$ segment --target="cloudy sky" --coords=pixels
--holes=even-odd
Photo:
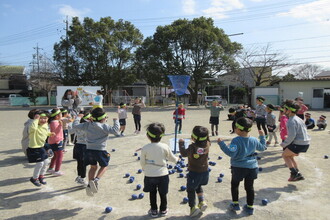
[[[330,70],[330,0],[241,0],[111,0],[55,0],[35,0],[31,1],[21,0],[0,0],[0,65],[23,65],[28,67],[32,60],[32,56],[36,51],[36,47],[40,48],[39,52],[51,57],[54,43],[59,42],[61,37],[65,36],[65,18],[76,16],[81,18],[90,17],[97,21],[102,17],[111,16],[114,20],[123,19],[131,22],[147,37],[153,35],[157,26],[170,24],[175,20],[182,18],[191,19],[202,16],[213,18],[216,26],[223,29],[227,35],[233,35],[230,39],[242,44],[246,49],[270,45],[273,51],[284,53],[290,62],[319,65]]]

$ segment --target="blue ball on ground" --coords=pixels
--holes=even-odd
[[[142,186],[140,185],[142,184],[137,184],[136,189],[139,190],[140,190]]]
[[[140,156],[136,159],[140,160]]]
[[[180,189],[181,191],[185,191],[186,190],[186,186],[181,186]]]
[[[264,169],[261,167],[259,167],[258,170],[261,171]]]
[[[221,183],[222,182],[222,178],[220,177],[218,177],[217,180],[217,182]]]
[[[190,200],[186,197],[183,198],[183,203],[188,203],[189,201]]]
[[[132,200],[135,200],[139,197],[135,194],[134,194],[131,196]]]
[[[222,173],[220,173],[219,177],[223,178],[224,176],[224,174]]]
[[[133,183],[135,179],[132,175],[129,180],[130,183]]]
[[[268,199],[262,199],[262,205],[265,205],[265,207],[268,203],[269,202]]]
[[[110,213],[112,211],[112,207],[106,207],[105,210],[106,213]]]
[[[142,199],[144,197],[144,193],[140,193],[138,197],[140,199]]]
[[[222,158],[222,156],[218,156],[218,159],[221,160]]]
[[[129,172],[128,174],[127,172],[125,175],[126,178],[130,176]]]
[[[112,149],[112,152],[115,152],[116,150],[117,149]]]
[[[328,159],[329,158],[328,155],[324,155],[324,159]]]
[[[134,155],[135,156],[137,156],[139,154],[135,152]]]
[[[181,172],[179,175],[180,178],[183,178],[184,176],[183,172],[182,174]]]
[[[137,173],[142,173],[142,169],[138,169]]]
[[[174,167],[172,165],[168,165],[168,169],[172,169]]]
[[[261,160],[261,156],[260,158],[258,155],[257,160]]]
[[[208,168],[208,170],[210,173],[212,169],[210,168]]]

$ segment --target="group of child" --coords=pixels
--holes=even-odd
[[[267,133],[269,142],[273,136],[277,143],[277,137],[274,131],[276,127],[276,117],[272,112],[275,108],[271,104],[264,106],[264,97],[257,97],[256,120],[259,133],[259,140],[249,135],[253,125],[253,121],[246,117],[235,118],[234,131],[237,135],[228,146],[220,137],[217,142],[221,150],[231,158],[231,167],[232,173],[231,186],[232,202],[228,208],[233,211],[240,210],[238,199],[239,184],[243,179],[247,197],[247,203],[244,207],[244,211],[251,216],[254,212],[254,182],[258,174],[258,165],[255,150],[262,151],[267,149],[266,145]],[[106,149],[108,134],[122,135],[125,129],[127,114],[125,104],[121,103],[118,108],[119,120],[113,118],[113,127],[107,124],[107,115],[101,107],[94,108],[91,112],[87,111],[80,112],[72,124],[72,131],[76,134],[77,138],[74,148],[73,156],[77,161],[78,176],[76,181],[85,185],[86,166],[90,165],[86,190],[87,195],[92,196],[98,192],[99,181],[105,172],[110,160],[110,155]],[[28,122],[29,145],[26,152],[30,162],[36,162],[33,176],[30,180],[34,185],[39,186],[46,184],[44,177],[53,150],[54,154],[49,169],[55,173],[59,172],[63,156],[63,123],[61,119],[62,113],[60,109],[53,109],[50,113],[43,111],[30,111],[29,116],[34,118]],[[148,125],[146,133],[150,143],[142,147],[141,152],[140,162],[145,174],[144,181],[144,192],[149,192],[150,206],[149,214],[153,217],[163,216],[167,215],[167,196],[169,185],[169,173],[167,167],[167,161],[177,163],[180,159],[173,154],[169,146],[160,142],[165,133],[165,126],[159,122]],[[190,216],[196,216],[206,210],[207,206],[202,187],[208,184],[209,177],[208,162],[208,156],[211,144],[209,130],[202,126],[194,126],[191,136],[192,143],[186,149],[183,138],[179,140],[179,149],[182,157],[188,157],[187,192],[190,210]],[[309,147],[310,138],[307,133],[307,128],[302,120],[297,116],[300,106],[298,102],[288,99],[281,107],[280,128],[283,151],[282,157],[290,171],[289,181],[296,181],[304,179],[298,168],[297,162],[293,159],[301,153],[306,152]],[[218,135],[219,113],[223,108],[218,102],[213,102],[210,107],[211,115],[210,119],[212,135]],[[141,131],[141,109],[144,105],[138,98],[133,108],[136,133]],[[182,104],[174,113],[176,120],[178,115],[183,119],[185,114]],[[160,205],[158,211],[157,200],[157,191],[160,197]],[[180,122],[176,121],[180,131]],[[196,194],[198,199],[198,203],[196,206]],[[47,122],[49,123],[50,132],[49,133]],[[48,135],[47,144],[44,143]],[[281,131],[285,128],[285,133]]]

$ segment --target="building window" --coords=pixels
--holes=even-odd
[[[313,98],[323,98],[323,89],[313,89]]]

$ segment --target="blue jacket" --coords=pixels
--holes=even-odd
[[[227,155],[231,157],[231,166],[236,167],[253,169],[258,167],[258,165],[255,153],[256,150],[260,151],[264,151],[266,148],[266,143],[265,136],[260,136],[260,143],[257,138],[253,137],[244,137],[238,136],[233,139],[229,146],[226,145],[224,141],[222,141],[218,143],[222,151]]]

